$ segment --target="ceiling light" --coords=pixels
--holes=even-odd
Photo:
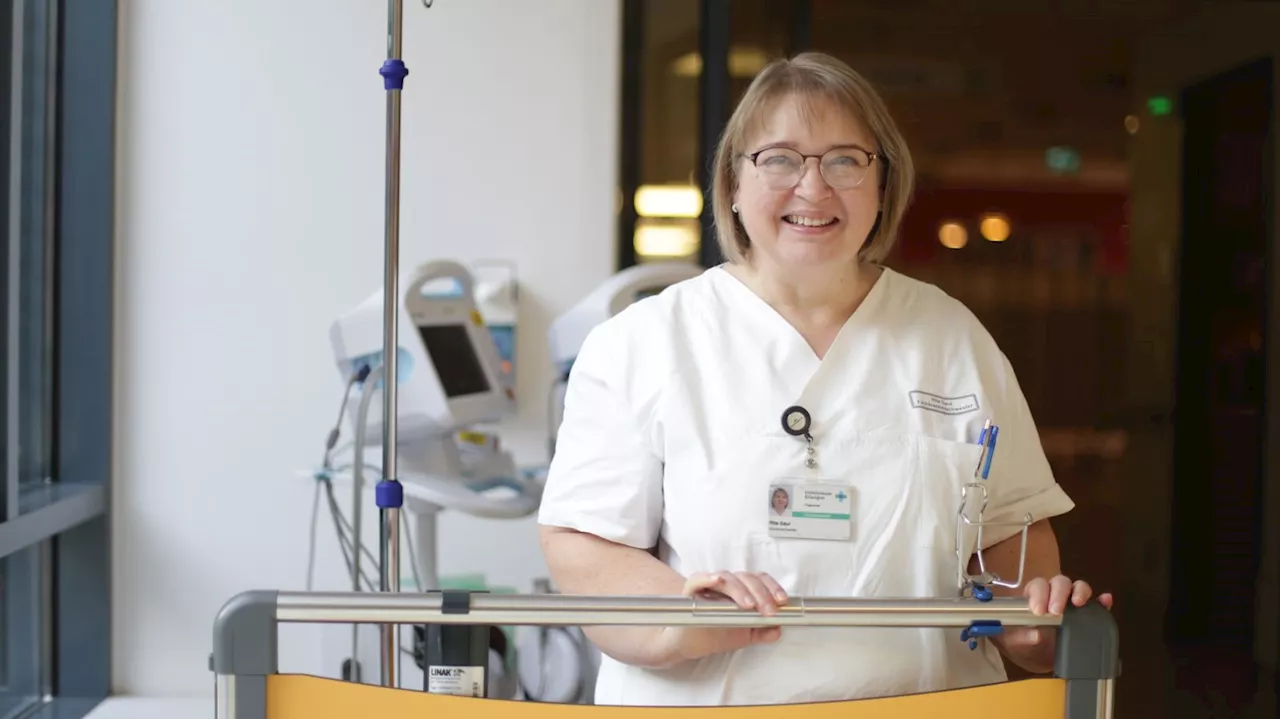
[[[703,197],[698,187],[690,185],[643,185],[637,189],[634,199],[637,214],[643,217],[668,218],[696,218],[700,216],[703,208]]]
[[[945,247],[952,249],[962,249],[967,243],[968,236],[966,230],[961,223],[953,221],[949,221],[941,224],[938,231],[938,238],[940,243]]]
[[[1003,242],[1009,238],[1011,231],[1011,226],[1008,218],[1001,214],[997,213],[989,213],[982,218],[979,228],[983,237],[989,241],[994,242]]]

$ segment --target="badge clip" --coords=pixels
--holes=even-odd
[[[817,467],[812,435],[810,431],[811,425],[811,416],[808,411],[799,405],[795,405],[786,409],[782,416],[782,426],[785,432],[792,436],[803,437],[806,441],[806,458],[804,463],[807,468],[812,469]]]

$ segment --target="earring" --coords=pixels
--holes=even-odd
[[[731,205],[731,211],[734,213],[738,213],[739,209],[737,204],[735,203]]]

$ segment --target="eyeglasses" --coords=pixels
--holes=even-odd
[[[789,148],[774,147],[761,150],[746,156],[761,173],[770,188],[774,190],[790,189],[799,183],[804,174],[807,158],[819,158],[819,168],[822,176],[829,186],[837,190],[853,189],[863,182],[873,161],[882,159],[881,155],[856,147],[834,148],[821,155],[805,155]]]

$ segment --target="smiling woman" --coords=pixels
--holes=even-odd
[[[1091,586],[1060,574],[1056,536],[1047,521],[1074,506],[1053,475],[1013,369],[988,332],[962,304],[933,287],[879,264],[893,246],[915,177],[910,154],[883,102],[861,75],[828,55],[808,53],[769,64],[756,76],[727,123],[715,156],[712,199],[720,247],[730,261],[633,306],[595,329],[582,346],[566,391],[563,417],[540,511],[544,551],[555,583],[568,594],[680,594],[727,599],[769,615],[793,596],[871,598],[956,596],[957,558],[983,551],[989,570],[1009,579],[1035,612],[1060,615],[1069,602],[1080,606],[1094,598]],[[1001,656],[1035,673],[1049,670],[1056,641],[1052,635],[1011,630],[972,653],[946,632],[905,628],[877,635],[771,627],[712,629],[630,627],[589,629],[603,653],[596,704],[740,705],[830,701],[946,690],[1006,679]],[[982,520],[1010,526],[954,543],[960,487],[975,476],[981,458],[987,500]],[[908,398],[921,392],[973,402],[917,403]],[[1000,461],[990,463],[997,431],[1001,441]],[[1025,577],[1019,539],[1026,537]]]

